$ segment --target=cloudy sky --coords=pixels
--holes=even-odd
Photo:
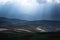
[[[60,1],[58,0],[57,1],[55,0],[56,1],[50,0],[0,0],[0,17],[14,18],[15,18],[23,20],[60,20]]]

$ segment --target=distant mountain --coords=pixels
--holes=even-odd
[[[35,31],[39,30],[35,28],[39,28],[47,31],[58,31],[56,30],[60,31],[60,21],[48,20],[42,20],[30,21],[17,19],[6,18],[4,17],[0,17],[0,28],[7,28],[12,29],[12,30],[16,28],[27,29],[34,31]]]
[[[26,24],[26,22],[29,22],[25,20],[13,19],[2,17],[0,17],[0,28],[11,28],[9,29],[17,28],[21,28],[23,26],[20,26]]]
[[[16,24],[23,24],[27,22],[26,20],[25,20],[13,19],[2,17],[0,17],[0,25],[1,23],[5,23]]]

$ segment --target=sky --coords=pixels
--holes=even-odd
[[[24,20],[34,21],[35,20],[60,20],[60,0],[54,0],[56,1],[50,0],[0,0],[0,17],[14,18]]]

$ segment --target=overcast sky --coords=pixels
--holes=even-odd
[[[46,1],[32,0],[20,0],[16,1],[12,2],[13,1],[9,2],[11,1],[5,2],[7,1],[3,2],[0,1],[0,17],[14,18],[20,19],[23,20],[60,20],[60,4],[56,3],[46,3]]]

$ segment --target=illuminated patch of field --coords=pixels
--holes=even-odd
[[[15,30],[19,32],[20,31],[31,32],[32,32],[32,31],[25,29],[17,29]]]
[[[38,27],[35,29],[40,32],[47,32],[47,31],[42,29]]]
[[[0,27],[0,31],[5,31],[9,29],[1,28]]]

